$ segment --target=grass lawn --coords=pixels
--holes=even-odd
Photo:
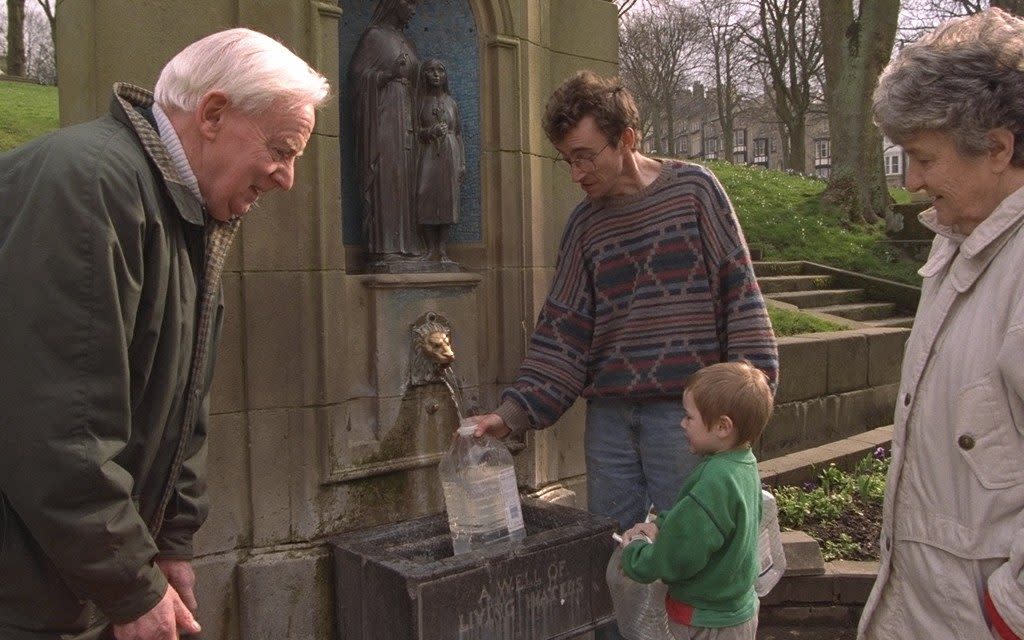
[[[764,260],[803,260],[920,286],[920,277],[915,273],[921,264],[903,259],[898,252],[880,242],[885,239],[884,224],[880,222],[870,227],[851,225],[837,212],[820,204],[820,197],[825,185],[823,181],[719,161],[705,163],[719,178],[733,202],[749,244],[762,250]],[[904,190],[894,192],[897,201],[907,199]]]
[[[846,330],[849,326],[827,321],[810,314],[769,306],[769,315],[776,337],[792,336],[799,334],[824,332]]]
[[[29,83],[6,81],[0,81],[0,153],[13,148],[44,133],[59,128],[57,88]]]

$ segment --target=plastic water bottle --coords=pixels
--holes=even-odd
[[[762,516],[759,531],[758,541],[759,563],[759,573],[755,582],[755,591],[759,597],[764,597],[775,585],[781,578],[786,571],[787,563],[781,539],[777,502],[772,493],[762,489]]]
[[[494,545],[522,540],[525,536],[525,528],[512,458],[506,447],[490,436],[474,437],[475,425],[464,424],[458,430],[458,435],[450,448],[443,457],[439,466],[454,550],[456,555]]]
[[[621,565],[622,546],[616,546],[609,561],[606,572],[606,578],[613,605],[617,625],[621,635],[627,640],[672,640],[673,636],[670,630],[665,604],[667,586],[659,580],[647,584],[636,582],[624,574]]]

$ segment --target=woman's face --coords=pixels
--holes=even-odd
[[[953,228],[956,232],[967,235],[991,214],[1007,194],[1000,180],[1004,167],[989,152],[978,156],[963,155],[957,148],[952,137],[943,131],[930,130],[913,135],[902,144],[909,158],[906,177],[906,188],[912,191],[924,189],[933,199],[939,223]]]

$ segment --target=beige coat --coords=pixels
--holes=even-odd
[[[924,280],[921,300],[905,354],[894,422],[893,452],[884,501],[879,577],[863,611],[860,628],[862,636],[879,610],[880,596],[891,575],[892,545],[916,543],[970,562],[999,566],[986,582],[998,610],[1014,631],[1024,638],[1024,585],[1019,578],[1024,560],[1024,192],[1022,188],[1008,197],[966,239],[937,224],[934,209],[923,213],[920,220],[938,234],[922,273]],[[933,568],[910,565],[900,574],[918,589],[939,589]],[[947,611],[935,611],[935,628],[917,630],[921,637],[941,638],[950,626]]]

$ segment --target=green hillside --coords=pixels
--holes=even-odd
[[[724,162],[710,162],[706,165],[717,175],[733,202],[749,244],[762,250],[764,260],[804,260],[920,286],[920,278],[916,272],[920,264],[903,258],[898,252],[881,242],[885,237],[883,223],[870,227],[850,225],[841,215],[820,203],[820,196],[825,186],[823,181],[755,167],[739,166]],[[893,194],[899,200],[906,199],[906,191],[899,190]]]
[[[0,80],[0,152],[13,148],[41,134],[58,127],[58,96],[56,87],[38,85],[31,83]]]

